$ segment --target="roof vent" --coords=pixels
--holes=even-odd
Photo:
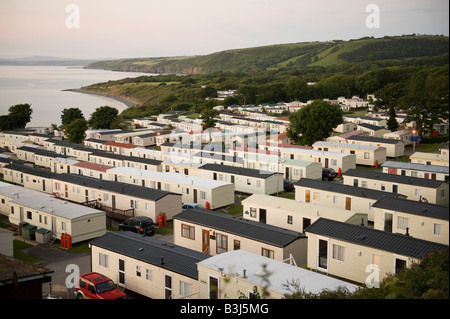
[[[160,258],[160,264],[163,265],[164,263],[164,258],[162,255]]]
[[[360,240],[365,240],[367,237],[364,235],[362,235],[357,238]]]

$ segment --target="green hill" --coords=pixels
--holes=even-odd
[[[244,72],[249,73],[274,70],[317,66],[320,67],[337,66],[347,63],[374,61],[387,61],[440,56],[449,52],[449,38],[442,36],[419,36],[411,35],[405,36],[376,38],[370,37],[346,41],[338,40],[326,42],[312,42],[272,45],[257,47],[222,51],[203,56],[126,59],[96,62],[88,65],[87,68],[104,69],[119,71],[130,71],[167,74],[207,74],[217,72]]]

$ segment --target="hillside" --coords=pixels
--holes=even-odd
[[[102,61],[89,64],[86,68],[105,69],[119,71],[132,71],[165,74],[206,74],[216,72],[244,72],[249,73],[274,70],[317,66],[321,67],[334,66],[350,63],[368,61],[387,61],[426,57],[434,57],[449,53],[449,38],[442,36],[412,36],[405,36],[376,38],[370,37],[347,41],[337,40],[326,42],[312,42],[272,45],[259,47],[223,51],[203,56],[126,59],[111,61]]]

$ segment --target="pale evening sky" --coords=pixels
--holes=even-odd
[[[296,0],[109,0],[13,0],[0,0],[0,57],[15,57],[39,55],[78,58],[113,58],[203,55],[223,50],[275,44],[339,39],[346,40],[368,36],[381,37],[386,35],[419,34],[449,34],[449,0],[320,0],[316,1]],[[379,9],[379,28],[367,28],[366,19],[371,13],[365,12],[368,4],[376,4]],[[79,27],[68,28],[66,20],[73,24],[76,20],[72,19],[74,11],[65,12],[69,4],[75,4],[79,10]]]

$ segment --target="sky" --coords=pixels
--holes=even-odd
[[[276,44],[305,42],[355,39],[367,36],[379,37],[407,34],[440,34],[449,35],[449,0],[319,0],[315,1],[297,0],[130,0],[0,0],[0,57],[51,56],[86,59],[183,56],[204,55],[224,50]]]

